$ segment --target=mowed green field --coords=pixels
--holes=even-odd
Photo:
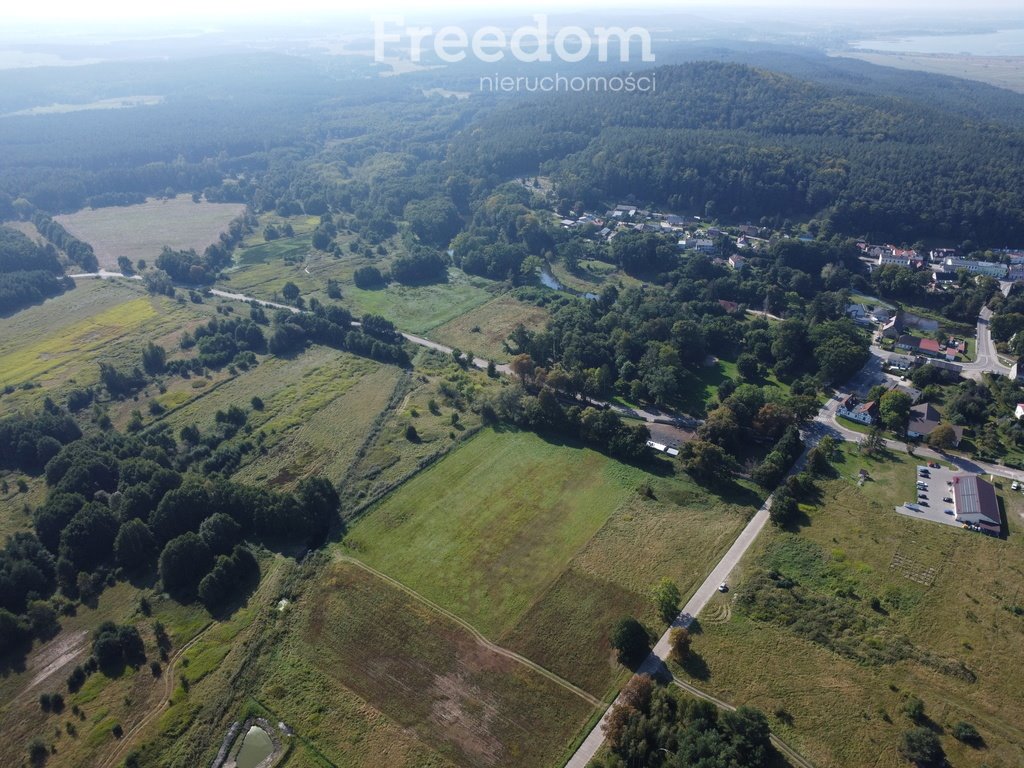
[[[633,491],[642,474],[588,449],[577,450],[550,444],[529,433],[485,431],[436,466],[411,481],[353,527],[346,542],[359,558],[452,610],[491,637],[514,625],[539,593],[557,578],[572,556],[598,531],[608,517]]]
[[[748,703],[766,712],[777,730],[817,767],[869,765],[887,768],[907,765],[898,752],[901,735],[913,725],[901,710],[908,694],[923,699],[928,726],[939,734],[951,766],[1006,767],[1024,764],[1024,723],[1019,716],[1024,700],[1024,675],[1016,661],[1024,644],[1024,618],[1017,613],[1024,604],[1024,499],[1003,482],[999,492],[1011,529],[1007,541],[896,514],[892,508],[913,493],[915,459],[897,454],[879,462],[865,458],[847,443],[837,478],[823,483],[821,502],[806,508],[807,520],[795,533],[768,528],[741,564],[742,573],[731,595],[719,597],[700,618],[703,632],[693,643],[699,662],[680,675],[736,704]],[[892,637],[906,637],[911,658],[887,662],[860,661],[775,621],[756,621],[737,608],[732,598],[754,574],[772,569],[792,579],[839,615],[866,620],[868,632],[851,625],[839,641],[867,653],[889,649]],[[960,720],[974,724],[986,741],[983,749],[970,748],[950,737],[951,727]],[[808,605],[795,619],[818,621],[821,616]],[[855,479],[861,467],[873,478],[860,488]],[[880,599],[879,610],[869,607],[872,596]]]
[[[755,504],[736,506],[711,498],[684,479],[673,478],[667,461],[662,461],[663,478],[618,462],[589,449],[550,443],[531,433],[484,431],[432,468],[408,482],[352,526],[343,550],[384,572],[469,622],[486,636],[521,653],[595,695],[603,696],[621,673],[609,651],[608,638],[612,625],[625,614],[636,614],[654,629],[658,624],[648,597],[651,587],[662,577],[674,578],[686,595],[700,583],[753,511]],[[650,484],[654,499],[638,492],[644,484]]]
[[[172,199],[152,199],[143,204],[80,210],[74,213],[55,217],[71,234],[92,246],[102,268],[117,270],[118,256],[126,256],[134,262],[141,258],[151,262],[158,256],[165,245],[176,250],[194,249],[200,254],[209,245],[217,242],[221,233],[226,232],[231,221],[243,213],[246,206],[239,203],[194,203],[189,195],[179,195]]]
[[[449,268],[448,282],[421,286],[405,286],[393,283],[380,290],[361,290],[353,285],[344,287],[344,303],[357,315],[372,313],[381,315],[392,321],[401,330],[415,334],[423,334],[466,313],[488,301],[492,296],[491,290],[495,284],[482,278],[468,275],[454,268]]]
[[[521,324],[529,330],[537,331],[543,328],[550,316],[544,308],[527,304],[507,295],[498,297],[469,311],[457,318],[433,329],[427,334],[429,338],[451,347],[473,352],[475,356],[498,362],[507,362],[511,357],[504,347],[504,342],[517,325]]]
[[[338,766],[444,766],[560,766],[564,747],[593,711],[593,706],[581,697],[521,663],[488,649],[466,630],[380,578],[350,563],[332,564],[290,609],[291,634],[276,649],[268,669],[265,697],[274,701],[275,710],[313,739],[318,749]],[[354,692],[366,702],[361,708],[348,691]],[[381,722],[380,712],[392,723]]]

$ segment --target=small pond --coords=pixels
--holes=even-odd
[[[237,768],[254,768],[273,753],[274,747],[272,739],[264,729],[254,724],[245,735],[236,759]]]
[[[564,291],[581,296],[589,300],[595,300],[599,298],[598,295],[590,292],[582,293],[568,288],[561,283],[545,266],[541,269],[539,274],[540,282],[546,287],[551,289]]]

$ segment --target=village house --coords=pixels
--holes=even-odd
[[[738,271],[742,270],[746,266],[746,261],[744,257],[737,254],[729,256],[728,263],[731,268]]]
[[[916,337],[905,334],[900,336],[896,342],[896,347],[910,352],[925,355],[931,357],[939,357],[945,355],[938,341],[931,339]]]
[[[1024,403],[1018,403],[1015,410],[1015,417],[1019,420],[1024,417]]]
[[[878,406],[876,402],[872,401],[865,403],[861,403],[855,395],[849,395],[841,400],[837,409],[838,415],[859,423],[867,425],[873,424],[878,416]]]
[[[927,439],[941,423],[941,417],[938,411],[929,403],[922,404],[913,406],[910,410],[910,417],[907,430],[907,436],[911,439]],[[955,435],[954,448],[959,444],[963,436],[963,428],[958,426],[952,426]]]
[[[715,255],[717,252],[717,247],[712,240],[704,238],[687,237],[679,241],[677,247],[681,250],[692,250],[705,255]]]
[[[1019,382],[1024,382],[1024,361],[1018,360],[1013,365],[1010,370],[1010,376],[1011,380]]]
[[[890,320],[885,323],[882,328],[881,335],[885,338],[894,340],[900,337],[904,329],[904,323],[902,313],[896,312]]]
[[[950,257],[943,262],[943,271],[952,272],[956,273],[962,270],[966,271],[971,274],[982,275],[986,275],[998,279],[1002,279],[1006,277],[1007,271],[1006,265],[1000,263],[961,259]]]

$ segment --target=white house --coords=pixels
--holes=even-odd
[[[878,410],[878,406],[876,402],[861,403],[855,395],[850,395],[840,401],[837,411],[838,415],[862,424],[869,425],[873,424],[877,416]]]
[[[1024,417],[1024,403],[1018,403],[1016,407],[1015,413],[1015,417],[1019,420]]]

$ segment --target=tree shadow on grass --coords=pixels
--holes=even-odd
[[[763,503],[763,499],[759,493],[736,482],[730,482],[729,484],[708,488],[718,495],[722,501],[735,505],[742,506],[752,506],[759,509]]]
[[[261,574],[254,574],[253,576],[240,583],[234,593],[219,605],[213,606],[207,606],[207,610],[213,618],[219,621],[225,621],[229,619],[239,610],[248,607],[250,599],[260,583]]]
[[[710,679],[710,670],[703,656],[697,652],[691,650],[681,665],[683,670],[694,679],[704,682]]]
[[[10,649],[0,657],[0,678],[13,674],[25,672],[27,657],[32,648],[32,637],[26,637],[12,645]]]

